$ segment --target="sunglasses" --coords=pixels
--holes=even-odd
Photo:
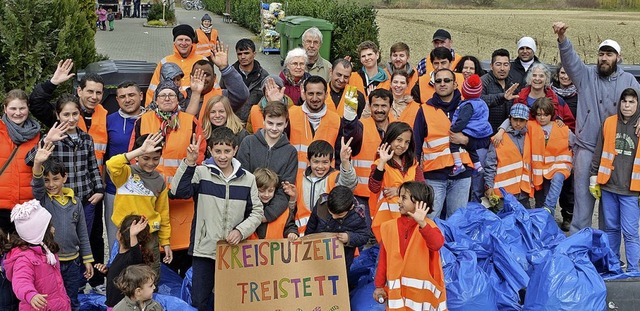
[[[438,83],[442,83],[444,80],[444,83],[449,83],[453,82],[453,79],[449,78],[443,78],[445,79],[437,78],[439,79],[435,79],[434,82],[440,84]]]

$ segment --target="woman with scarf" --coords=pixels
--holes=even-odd
[[[211,50],[215,44],[219,43],[218,32],[213,26],[211,17],[206,13],[202,18],[200,28],[196,29],[196,34],[197,38],[196,45],[196,54],[204,56],[208,58],[212,55]]]
[[[161,132],[164,138],[164,145],[161,160],[156,170],[164,176],[167,187],[170,187],[174,175],[180,163],[186,156],[186,150],[193,138],[204,137],[200,124],[194,116],[180,111],[178,103],[179,90],[173,81],[162,81],[156,90],[154,99],[157,105],[156,109],[145,112],[137,121],[131,139],[130,148],[136,139],[142,135]],[[186,250],[189,246],[190,228],[194,210],[193,200],[170,199],[169,203],[172,232],[171,233],[171,247],[174,251],[174,258],[172,267],[183,275],[190,265],[190,261],[186,258]],[[199,149],[198,163],[203,161],[207,142],[203,139]]]
[[[301,95],[303,82],[311,75],[305,71],[305,67],[307,60],[307,56],[305,50],[301,48],[295,48],[287,53],[284,63],[284,68],[279,75],[284,83],[285,90],[284,94],[292,99],[293,103],[298,106],[302,105]]]
[[[40,138],[40,126],[38,122],[29,116],[29,109],[27,104],[28,96],[23,90],[15,89],[7,93],[3,105],[4,111],[0,123],[0,145],[4,146],[0,150],[0,194],[0,228],[7,233],[14,230],[10,217],[11,209],[16,205],[33,199],[30,183],[32,178],[31,167],[26,165],[25,160],[27,153],[36,145]]]
[[[568,105],[573,115],[576,116],[578,98],[577,89],[565,71],[561,63],[559,63],[554,81],[551,87],[562,105],[562,101]],[[563,220],[561,227],[562,231],[569,232],[573,214],[574,202],[573,175],[572,173],[565,181],[559,199],[559,203]]]

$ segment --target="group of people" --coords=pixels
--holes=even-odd
[[[638,241],[640,174],[637,131],[639,83],[619,67],[621,49],[617,41],[605,40],[600,45],[596,67],[585,66],[565,35],[567,24],[554,22],[562,63],[555,72],[536,58],[536,41],[528,36],[519,39],[515,59],[502,47],[491,54],[490,71],[485,73],[476,57],[456,54],[450,32],[439,28],[433,35],[433,50],[413,68],[408,45],[399,41],[390,47],[390,61],[380,66],[380,51],[373,42],[363,41],[357,49],[363,67],[355,71],[349,59],[325,60],[319,53],[324,38],[316,27],[302,33],[302,47],[288,51],[280,74],[269,74],[256,59],[256,45],[249,39],[240,39],[235,46],[237,61],[229,65],[228,50],[206,14],[199,29],[184,24],[173,27],[173,53],[159,61],[145,96],[136,82],[124,81],[116,89],[119,111],[109,114],[101,104],[105,86],[100,76],[88,72],[82,77],[74,95],[61,95],[51,104],[57,86],[72,78],[73,60],[61,60],[51,79],[37,85],[29,96],[19,89],[6,93],[0,131],[2,146],[0,168],[0,229],[13,233],[7,241],[1,234],[4,274],[14,287],[0,286],[4,304],[36,309],[78,309],[77,294],[88,278],[106,283],[107,306],[113,310],[154,309],[161,307],[151,299],[161,261],[180,273],[193,268],[192,303],[199,311],[212,309],[217,241],[236,244],[246,239],[287,239],[294,242],[307,233],[333,232],[344,245],[347,272],[359,248],[380,244],[373,298],[391,309],[446,309],[446,293],[439,253],[445,239],[433,219],[446,218],[469,202],[487,198],[494,209],[501,209],[502,189],[515,196],[525,206],[543,208],[553,215],[559,201],[563,215],[562,229],[573,233],[590,225],[596,197],[602,199],[602,226],[615,252],[619,254],[621,234],[625,241],[627,271],[637,271],[640,252]],[[102,263],[102,220],[106,224],[109,249],[118,241],[117,255],[111,264]],[[51,129],[41,137],[39,124],[29,114]]]

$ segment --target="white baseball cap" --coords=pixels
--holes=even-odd
[[[613,48],[619,55],[621,52],[621,48],[619,44],[615,41],[610,39],[605,39],[599,46],[599,50],[606,46],[609,47]]]

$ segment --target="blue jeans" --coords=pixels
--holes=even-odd
[[[471,188],[470,201],[480,203],[482,198],[484,197],[484,190],[485,192],[483,173],[477,173],[471,177]],[[479,158],[480,162],[483,167],[485,166],[485,162],[486,156],[488,149],[483,148],[475,150]]]
[[[0,270],[0,311],[17,311],[19,308],[19,301],[16,297],[12,289],[11,282],[6,278],[4,270]]]
[[[603,214],[605,223],[604,232],[608,235],[610,247],[620,259],[621,231],[625,242],[625,250],[627,261],[627,272],[638,272],[638,262],[640,259],[640,241],[638,228],[640,219],[640,210],[638,206],[638,195],[620,195],[602,189],[602,198],[601,196]]]
[[[215,267],[215,260],[208,258],[193,256],[192,259],[192,306],[196,308],[199,311],[206,311],[213,310],[213,296],[212,291],[214,287]]]
[[[84,277],[85,268],[83,263],[81,257],[76,258],[76,259],[68,261],[60,261],[60,270],[63,280],[66,292],[70,299],[71,303],[72,310],[75,311],[79,310],[80,306],[78,298],[78,290],[86,283],[86,279]]]
[[[467,206],[471,183],[471,177],[466,177],[468,178],[441,180],[427,179],[426,184],[431,186],[434,190],[434,196],[433,211],[427,216],[432,219],[438,217],[441,213],[446,203],[446,215],[445,219],[452,215],[458,208]]]
[[[543,187],[542,191],[536,190],[534,194],[537,208],[546,207],[554,211],[558,201],[564,182],[565,178],[562,173],[557,172],[553,176],[551,180],[544,178],[542,186]]]

